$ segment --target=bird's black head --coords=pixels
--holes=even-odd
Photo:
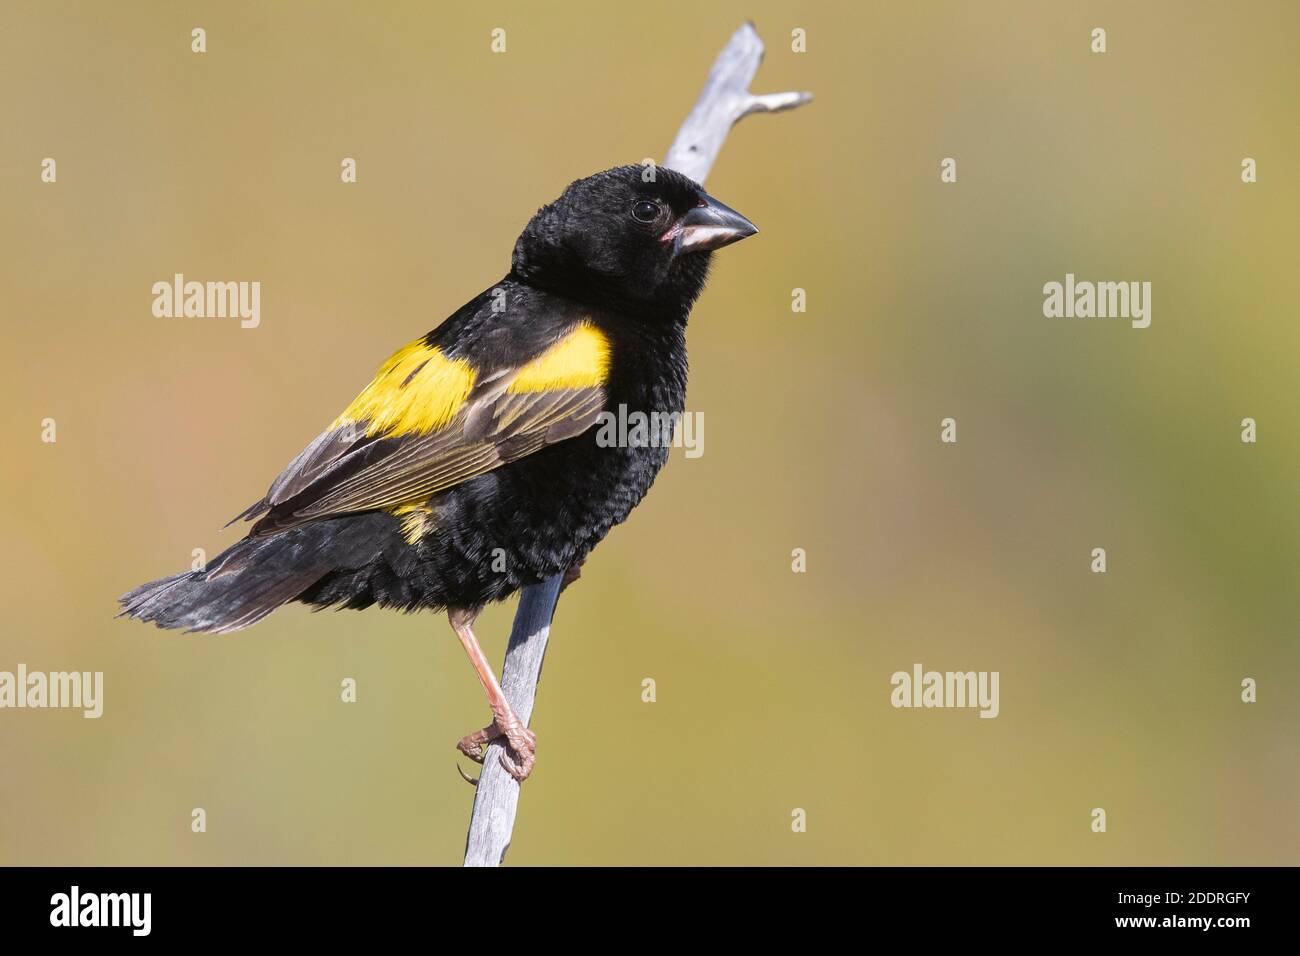
[[[581,301],[647,312],[669,311],[683,318],[704,286],[712,251],[755,233],[758,229],[744,217],[708,196],[696,182],[677,172],[663,167],[623,166],[573,182],[557,200],[541,208],[516,241],[511,272],[529,283]]]

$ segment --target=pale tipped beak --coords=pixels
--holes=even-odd
[[[661,237],[661,241],[673,242],[673,255],[684,253],[718,249],[752,235],[758,231],[755,225],[739,213],[706,194],[701,193],[701,203],[688,211]]]

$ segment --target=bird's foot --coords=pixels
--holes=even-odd
[[[490,725],[461,739],[456,746],[458,750],[471,759],[482,764],[485,756],[485,745],[504,736],[506,744],[500,755],[501,764],[513,778],[521,782],[529,776],[535,762],[536,737],[513,712],[508,711],[504,714],[496,716]]]

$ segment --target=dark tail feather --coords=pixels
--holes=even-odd
[[[269,510],[269,503],[265,497],[250,506],[226,523],[222,528],[228,528],[235,523],[245,519],[250,520],[259,516]]]
[[[248,627],[295,598],[334,570],[362,566],[381,548],[383,526],[373,523],[374,515],[359,515],[312,523],[266,538],[244,538],[213,560],[206,570],[183,573],[145,584],[119,597],[122,614],[168,628],[183,628],[190,632],[227,633]]]

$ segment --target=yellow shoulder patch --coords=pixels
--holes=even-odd
[[[474,385],[475,371],[465,360],[450,360],[420,339],[400,349],[380,369],[374,379],[331,425],[330,429],[366,422],[366,435],[384,434],[395,435],[429,432],[449,422],[464,403]]]
[[[583,322],[536,359],[522,367],[508,388],[509,393],[537,392],[556,389],[589,387],[604,384],[609,370],[610,345],[605,335],[588,322]]]

